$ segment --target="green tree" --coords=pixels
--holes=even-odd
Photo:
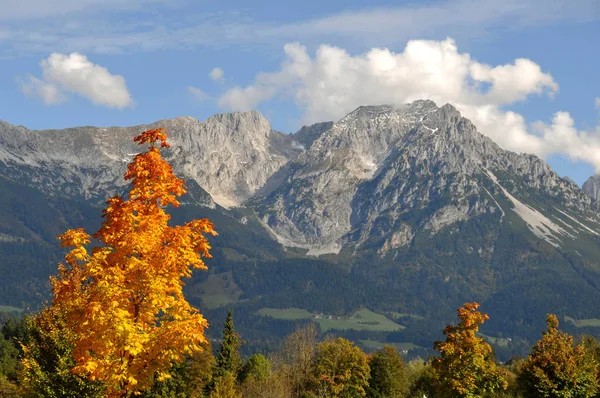
[[[458,317],[460,321],[456,326],[448,325],[443,332],[446,337],[446,342],[438,341],[434,343],[434,349],[440,351],[441,356],[433,361],[432,366],[436,372],[441,391],[445,396],[454,397],[476,397],[483,396],[483,394],[506,389],[507,383],[492,357],[492,347],[477,335],[479,325],[489,319],[488,315],[477,311],[479,303],[465,303],[463,307],[458,309]]]
[[[15,345],[16,339],[9,339],[5,338],[3,334],[0,334],[0,375],[6,376],[6,377],[14,382],[17,378],[17,372],[19,368],[19,358],[21,354],[19,350]]]
[[[214,388],[209,394],[209,398],[242,398],[241,392],[237,389],[236,382],[235,378],[232,373],[225,373],[218,378],[215,383]]]
[[[76,363],[73,357],[73,341],[75,337],[65,320],[63,314],[58,313],[53,306],[42,311],[40,315],[33,319],[28,318],[26,322],[27,343],[24,347],[23,363],[25,364],[23,372],[23,384],[29,396],[43,398],[56,398],[103,397],[104,385],[97,381],[91,381],[85,376],[71,373]]]
[[[254,378],[255,380],[260,381],[264,379],[271,374],[271,364],[269,360],[261,354],[255,354],[251,356],[243,367],[239,378],[241,382],[245,381],[250,377]]]
[[[204,389],[212,379],[212,367],[214,366],[215,360],[210,344],[207,342],[203,346],[201,351],[195,353],[184,361],[180,363],[175,363],[169,372],[171,377],[162,381],[156,377],[151,388],[140,395],[141,398],[195,398],[204,397]]]
[[[406,367],[399,354],[396,348],[390,346],[387,346],[371,355],[369,363],[370,367],[369,390],[369,396],[374,397],[397,398],[405,396],[408,391],[408,384]]]
[[[315,389],[318,394],[330,397],[342,397],[346,398],[365,397],[367,391],[370,374],[370,370],[367,355],[358,347],[348,340],[341,338],[335,340],[331,340],[320,343],[317,348],[316,361],[314,372],[314,377]]]
[[[573,346],[573,337],[566,333],[558,330],[558,318],[553,314],[547,314],[547,330],[543,332],[543,336],[534,346],[529,356],[522,366],[518,381],[526,396],[566,398],[581,398],[594,396],[597,390],[596,365],[594,359],[587,356],[583,345]]]
[[[7,398],[18,398],[22,397],[21,391],[18,386],[10,380],[4,375],[0,374],[0,397]]]
[[[206,387],[207,394],[211,397],[230,396],[227,394],[234,394],[234,389],[229,387],[229,379],[233,377],[234,385],[241,368],[242,362],[239,353],[239,337],[234,328],[232,311],[229,309],[223,331],[223,340],[220,345],[214,366],[212,372],[212,378]]]
[[[17,386],[20,382],[18,374],[22,368],[21,361],[23,353],[21,346],[27,339],[25,323],[29,320],[28,316],[16,319],[9,315],[3,322],[0,335],[0,374],[6,377],[4,384],[5,386],[9,382]]]
[[[216,359],[215,370],[213,373],[213,378],[218,378],[226,374],[231,374],[234,378],[237,377],[241,367],[241,360],[239,354],[239,338],[234,329],[232,311],[229,309],[223,332],[223,340],[219,348],[218,354]]]
[[[420,360],[416,360],[409,362],[407,369],[409,385],[409,397],[434,397],[436,389],[438,385],[436,373],[430,363]]]

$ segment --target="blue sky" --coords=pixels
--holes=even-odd
[[[82,125],[111,126],[133,125],[184,115],[203,120],[217,112],[255,108],[261,111],[278,131],[292,132],[304,123],[337,119],[362,104],[399,103],[427,96],[440,104],[451,102],[483,132],[507,149],[542,155],[559,174],[571,177],[580,184],[600,167],[600,98],[600,55],[597,49],[600,36],[600,3],[596,0],[518,0],[400,1],[228,1],[212,2],[185,0],[0,0],[0,119],[34,129],[59,128]],[[222,72],[209,76],[215,67]]]

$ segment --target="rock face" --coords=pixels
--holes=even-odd
[[[308,149],[316,139],[317,140],[322,134],[322,133],[328,130],[333,126],[334,122],[321,122],[323,123],[318,123],[308,126],[304,126],[297,132],[293,136],[294,140],[300,144],[304,149]]]
[[[432,101],[417,101],[404,107],[378,106],[360,107],[323,132],[307,151],[292,162],[287,179],[274,191],[255,203],[263,221],[282,244],[308,248],[312,254],[337,253],[345,244],[358,249],[367,240],[381,240],[381,253],[386,253],[392,248],[407,245],[413,235],[412,230],[424,230],[434,234],[458,222],[489,213],[506,214],[509,210],[519,216],[532,232],[555,246],[573,232],[563,222],[592,223],[597,228],[596,208],[591,201],[572,181],[560,178],[545,162],[535,156],[518,154],[504,150],[482,134],[450,104],[439,108]],[[539,206],[532,203],[543,198],[553,198],[565,212],[559,220],[543,214]],[[578,213],[581,218],[570,220],[570,212]]]
[[[167,159],[172,163],[180,176],[194,182],[199,203],[209,206],[215,206],[213,201],[225,207],[240,204],[266,183],[269,177],[301,152],[290,136],[274,131],[264,117],[256,111],[247,112],[216,115],[203,122],[190,117],[181,117],[152,124],[125,128],[114,127],[108,128],[83,127],[61,130],[32,131],[0,121],[0,171],[8,178],[24,181],[50,195],[80,195],[92,199],[96,198],[104,200],[107,194],[122,190],[126,183],[122,178],[126,165],[139,150],[131,139],[145,129],[161,127],[168,128],[171,148],[166,154]]]
[[[600,197],[600,173],[592,176],[584,183],[582,188],[584,192],[590,196],[594,200],[598,201]]]
[[[595,234],[598,227],[598,204],[568,179],[561,178],[537,157],[505,151],[481,133],[451,105],[438,106],[430,100],[420,100],[403,106],[362,106],[335,123],[327,122],[304,127],[291,136],[274,131],[264,117],[256,111],[215,115],[203,122],[188,116],[127,128],[80,127],[62,130],[33,131],[0,121],[0,171],[5,178],[23,182],[51,196],[80,196],[100,202],[113,193],[124,191],[126,182],[122,178],[126,165],[139,150],[131,139],[145,129],[163,127],[168,128],[171,147],[165,154],[178,175],[188,180],[189,201],[215,208],[215,203],[225,207],[244,205],[254,208],[263,224],[282,245],[302,247],[315,255],[339,252],[344,246],[354,251],[374,244],[380,256],[407,247],[420,232],[432,236],[481,215],[496,214],[500,223],[516,215],[534,235],[557,247],[581,233]],[[597,199],[600,183],[592,178],[584,187],[590,196]]]

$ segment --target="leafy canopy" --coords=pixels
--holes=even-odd
[[[185,356],[201,350],[206,341],[204,330],[208,325],[202,315],[185,300],[182,291],[184,277],[189,279],[193,269],[207,269],[201,257],[210,258],[210,246],[204,234],[216,235],[212,223],[205,219],[191,221],[181,226],[168,226],[170,217],[165,211],[166,205],[179,206],[178,197],[186,192],[183,181],[174,175],[171,167],[161,156],[160,148],[169,148],[163,128],[142,132],[134,141],[149,147],[146,152],[138,154],[129,165],[124,177],[132,183],[127,199],[116,195],[107,201],[107,208],[103,211],[104,223],[94,236],[102,245],[89,251],[86,247],[92,238],[82,229],[68,230],[59,237],[63,246],[72,248],[65,258],[65,263],[59,265],[58,276],[51,279],[54,298],[51,305],[64,314],[67,324],[72,325],[74,340],[73,356],[76,362],[73,372],[107,384],[107,396],[127,396],[130,392],[146,389],[156,373],[159,378],[167,378],[172,363],[182,361]]]
[[[481,397],[484,393],[507,389],[507,384],[492,357],[492,347],[477,335],[479,325],[489,319],[488,315],[476,310],[480,307],[477,302],[463,304],[465,305],[457,310],[460,321],[457,325],[447,325],[443,332],[446,337],[446,342],[439,341],[434,343],[434,348],[440,352],[441,356],[435,359],[432,364],[438,376],[442,389],[446,396],[457,397]]]
[[[334,340],[330,340],[320,343],[317,348],[316,361],[314,372],[316,391],[321,395],[332,397],[342,397],[349,398],[366,396],[370,374],[370,369],[367,355],[358,347],[348,340],[341,338]]]
[[[595,396],[597,390],[596,371],[596,364],[594,359],[587,356],[583,345],[573,346],[573,337],[566,333],[558,330],[558,318],[553,314],[547,314],[547,330],[543,332],[543,336],[534,346],[529,356],[523,365],[519,379],[519,384],[527,395],[542,397],[590,397]]]

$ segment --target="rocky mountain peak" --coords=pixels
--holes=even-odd
[[[271,125],[261,113],[255,110],[245,112],[237,112],[216,114],[208,118],[204,123],[208,125],[219,123],[225,127],[226,131],[232,134],[247,134],[258,133],[262,135],[267,136],[271,129]]]
[[[450,104],[438,108],[433,101],[421,100],[403,106],[362,106],[347,115],[316,139],[309,150],[291,164],[289,177],[257,207],[265,224],[282,244],[309,248],[309,254],[337,253],[344,245],[353,244],[359,246],[371,239],[392,234],[392,238],[382,240],[383,250],[408,244],[417,231],[427,230],[434,234],[459,222],[490,213],[508,211],[497,203],[505,200],[538,237],[545,225],[553,225],[551,231],[564,231],[558,225],[565,220],[553,222],[532,206],[524,205],[525,201],[554,200],[564,208],[585,214],[593,210],[590,201],[576,185],[557,176],[543,160],[531,155],[518,154],[504,150],[481,133]],[[548,231],[543,237],[554,246],[561,240]],[[409,224],[402,220],[410,214],[423,214]]]
[[[301,145],[306,149],[310,148],[314,141],[318,139],[325,131],[329,130],[333,126],[334,122],[322,122],[320,123],[316,123],[308,126],[304,126],[293,135],[294,140]]]
[[[313,254],[336,253],[345,245],[360,247],[370,241],[377,241],[383,254],[408,244],[421,230],[433,234],[485,214],[517,214],[533,232],[554,245],[559,245],[565,230],[564,219],[552,221],[552,216],[542,213],[556,207],[578,215],[577,222],[593,221],[599,206],[570,181],[561,178],[542,160],[532,155],[518,154],[504,150],[482,134],[449,103],[439,107],[431,100],[419,100],[399,106],[384,105],[359,107],[335,123],[327,122],[304,127],[294,134],[288,135],[273,130],[268,121],[257,111],[217,114],[202,122],[192,117],[180,117],[145,125],[123,128],[80,127],[71,129],[33,131],[0,121],[0,172],[9,179],[24,181],[50,195],[82,196],[102,201],[109,195],[123,190],[125,183],[122,178],[126,165],[140,149],[131,139],[145,129],[160,127],[168,128],[171,147],[165,154],[177,173],[193,186],[198,203],[214,207],[213,201],[224,207],[247,205],[254,207],[263,223],[283,245],[305,247]]]
[[[20,179],[26,173],[31,185],[37,186],[50,195],[58,194],[81,195],[88,197],[98,196],[98,200],[103,201],[106,195],[122,189],[125,166],[140,149],[131,139],[145,129],[163,127],[169,131],[170,150],[165,153],[181,177],[194,181],[197,185],[210,193],[217,203],[225,207],[238,205],[253,195],[277,170],[299,154],[302,150],[293,146],[291,137],[273,130],[267,120],[257,111],[215,115],[202,122],[190,116],[164,120],[151,124],[124,128],[116,127],[103,128],[91,127],[80,127],[61,130],[47,130],[33,131],[4,122],[0,126],[0,168],[8,178]],[[42,177],[49,173],[55,174],[52,178]]]
[[[595,174],[588,179],[582,186],[583,191],[593,199],[599,202],[600,196],[600,174]]]

